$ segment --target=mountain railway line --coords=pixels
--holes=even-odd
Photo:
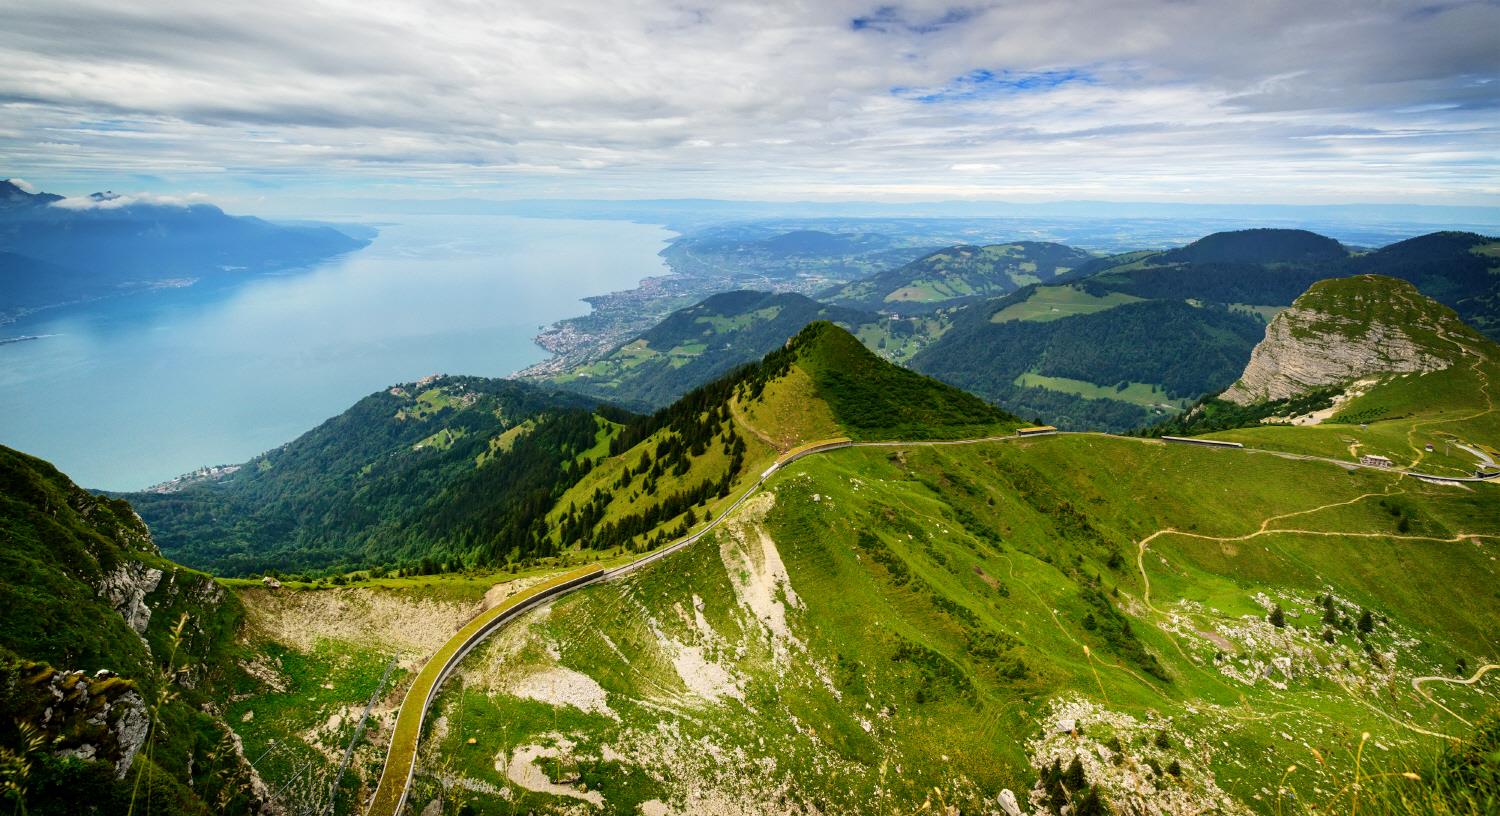
[[[442,685],[465,656],[510,621],[535,608],[591,584],[619,579],[696,543],[737,510],[782,468],[808,456],[848,448],[935,447],[1021,441],[1037,437],[1074,436],[1098,436],[1120,439],[1150,440],[1104,433],[1049,430],[1043,433],[997,435],[955,440],[857,441],[842,437],[813,442],[783,452],[738,498],[699,530],[660,549],[609,570],[595,564],[576,568],[520,591],[468,622],[425,663],[406,693],[396,721],[379,784],[365,812],[366,816],[397,816],[406,804],[415,770],[420,737],[429,710]],[[1290,459],[1326,462],[1350,469],[1371,466],[1327,457],[1237,446],[1209,444],[1205,447],[1276,455]],[[1234,540],[1243,540],[1276,533],[1305,533],[1315,535],[1374,536],[1370,533],[1339,533],[1328,531],[1265,529],[1276,517],[1265,521],[1259,529]],[[1146,605],[1150,609],[1149,582],[1141,560],[1149,540],[1163,534],[1177,534],[1200,538],[1214,538],[1173,530],[1162,530],[1138,543],[1137,566],[1146,582]],[[1462,477],[1436,476],[1404,470],[1381,469],[1391,474],[1450,482],[1496,481],[1496,477]],[[1396,535],[1390,537],[1425,540],[1429,537]],[[1285,515],[1299,515],[1325,508],[1315,508]],[[1453,540],[1463,540],[1470,534],[1463,534]]]

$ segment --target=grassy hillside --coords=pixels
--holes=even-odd
[[[1495,658],[1488,624],[1500,611],[1489,495],[1249,452],[1207,450],[1143,440],[1080,436],[956,446],[851,449],[805,459],[772,478],[766,493],[702,545],[620,583],[585,590],[508,630],[469,660],[438,702],[448,726],[430,741],[413,802],[420,809],[444,786],[444,800],[482,813],[567,812],[587,799],[598,812],[865,812],[909,812],[940,803],[987,813],[1008,788],[1034,813],[1098,797],[1112,812],[1299,812],[1340,807],[1360,752],[1364,774],[1428,771],[1429,759],[1497,702],[1494,688],[1413,679],[1456,676]]]
[[[1435,475],[1470,476],[1497,455],[1493,447],[1500,438],[1500,415],[1495,411],[1493,383],[1500,381],[1500,347],[1462,322],[1452,310],[1422,296],[1406,282],[1373,276],[1321,281],[1295,303],[1299,318],[1291,332],[1293,343],[1300,337],[1311,343],[1304,356],[1315,361],[1324,346],[1341,338],[1356,344],[1371,336],[1391,337],[1398,331],[1403,343],[1440,368],[1423,372],[1395,373],[1382,369],[1382,360],[1370,359],[1368,371],[1353,379],[1306,391],[1292,398],[1239,405],[1217,398],[1205,400],[1184,415],[1153,428],[1154,434],[1204,434],[1257,447],[1354,461],[1367,454],[1386,456],[1397,466]]]
[[[510,381],[468,377],[437,377],[377,392],[299,438],[253,459],[225,477],[129,495],[170,557],[223,574],[247,574],[273,569],[289,571],[414,562],[474,563],[484,552],[516,548],[535,555],[529,529],[537,511],[528,504],[528,493],[577,478],[579,453],[594,447],[627,415],[596,416],[586,408],[592,401]]]
[[[867,312],[822,304],[800,294],[735,291],[714,295],[688,308],[677,311],[661,323],[589,365],[548,379],[555,385],[622,404],[650,409],[666,406],[692,388],[766,355],[809,323],[818,320],[830,320],[850,329],[881,321],[880,316]]]
[[[1109,292],[1096,298],[1079,285],[1028,288],[1011,296],[969,308],[953,318],[953,328],[913,359],[915,369],[968,389],[1015,412],[1067,428],[1125,429],[1173,414],[1205,392],[1218,390],[1238,376],[1265,327],[1259,318],[1210,304],[1196,306],[1177,300],[1146,300]]]
[[[698,389],[648,417],[606,408],[586,409],[593,401],[512,381],[443,376],[378,392],[299,439],[252,460],[230,474],[130,495],[169,556],[226,574],[348,571],[367,566],[408,573],[526,564],[581,546],[603,552],[661,542],[685,524],[690,507],[696,517],[752,472],[766,450],[751,450],[746,432],[732,421],[730,402],[762,399],[766,387],[795,367],[815,380],[814,401],[798,411],[831,410],[837,432],[867,438],[906,432],[958,436],[983,428],[1005,427],[1010,418],[975,397],[882,361],[843,330],[823,322],[766,358]],[[775,423],[760,433],[784,433]]]
[[[1092,256],[1084,251],[1054,243],[1023,241],[1014,243],[983,246],[963,245],[943,249],[896,268],[826,291],[822,296],[827,302],[863,309],[891,312],[922,312],[963,301],[1006,294],[1024,286],[1051,280],[1090,260]]]
[[[256,791],[251,771],[215,705],[239,679],[234,639],[242,612],[238,601],[207,576],[176,565],[160,557],[144,525],[125,502],[89,495],[44,462],[0,446],[0,646],[0,767],[5,775],[0,800],[30,814],[123,814],[134,804],[136,814],[257,813],[263,792]]]
[[[584,547],[603,554],[644,551],[678,537],[720,512],[781,453],[811,442],[838,437],[861,439],[954,438],[1006,433],[1019,422],[976,397],[881,360],[845,330],[824,321],[811,324],[761,361],[693,391],[667,409],[628,424],[609,444],[609,454],[557,497],[545,525],[554,548]]]

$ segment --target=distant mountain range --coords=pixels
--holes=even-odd
[[[927,311],[959,302],[1006,294],[1026,285],[1050,281],[1091,260],[1093,256],[1084,251],[1054,243],[1024,241],[1014,243],[984,246],[962,245],[939,250],[905,265],[826,291],[821,297],[831,303],[879,311]]]
[[[387,388],[298,439],[236,468],[129,497],[134,506],[83,492],[45,463],[0,447],[0,590],[0,748],[30,762],[13,794],[34,814],[124,812],[135,791],[175,813],[258,814],[293,801],[367,803],[416,668],[479,610],[582,563],[614,564],[704,531],[665,559],[518,616],[463,662],[433,702],[411,791],[413,808],[439,799],[443,776],[464,761],[471,779],[499,779],[541,756],[562,782],[468,791],[477,812],[573,813],[586,792],[607,812],[638,812],[640,801],[688,801],[708,778],[739,797],[723,812],[864,812],[873,790],[896,811],[928,811],[935,796],[966,813],[1270,812],[1257,792],[1281,784],[1308,802],[1360,772],[1362,811],[1390,813],[1416,792],[1445,813],[1487,813],[1472,761],[1500,750],[1492,719],[1469,719],[1494,693],[1476,682],[1493,660],[1490,623],[1499,615],[1492,484],[1453,485],[1493,458],[1500,429],[1489,393],[1500,372],[1500,348],[1404,280],[1364,274],[1318,281],[1273,319],[1231,392],[1197,413],[1223,421],[1195,441],[1020,431],[1020,421],[972,394],[882,360],[852,333],[817,319],[765,354],[644,417],[522,382],[439,376]],[[813,306],[757,293],[734,293],[679,316],[661,348],[736,314],[768,325]],[[1132,296],[1088,314],[1022,322],[1051,325],[1138,307],[1210,308]],[[209,579],[162,556],[228,573],[280,572],[263,580]],[[1282,712],[1273,722],[1242,719],[1245,709]],[[1291,775],[1312,749],[1321,770]],[[1000,300],[1048,316],[1030,296]],[[355,725],[374,694],[368,731]]]
[[[171,202],[163,199],[99,193],[77,200],[43,192],[31,193],[10,181],[0,182],[0,322],[7,322],[29,311],[72,302],[206,279],[221,280],[315,263],[366,246],[370,241],[327,226],[281,225],[249,216],[231,216],[211,204]]]
[[[1211,234],[1179,249],[1137,251],[1103,257],[1048,242],[950,246],[813,296],[736,294],[709,298],[583,363],[549,375],[551,383],[641,408],[658,407],[710,376],[768,352],[800,319],[816,317],[844,325],[877,353],[984,396],[1015,413],[1073,429],[1123,430],[1161,421],[1235,381],[1271,319],[1318,280],[1372,273],[1406,280],[1491,337],[1500,337],[1500,241],[1472,233],[1438,232],[1371,251],[1353,250],[1332,239],[1305,230],[1255,229]],[[792,243],[809,248],[829,244],[800,235]]]

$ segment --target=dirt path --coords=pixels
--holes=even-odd
[[[1500,670],[1500,664],[1487,664],[1477,669],[1472,676],[1467,679],[1457,679],[1441,676],[1428,676],[1412,678],[1412,687],[1419,692],[1426,694],[1421,687],[1427,682],[1441,682],[1459,685],[1474,685],[1484,675],[1493,670]]]
[[[1146,607],[1157,614],[1166,614],[1152,605],[1149,577],[1144,567],[1144,554],[1150,542],[1163,535],[1175,534],[1185,537],[1222,542],[1242,542],[1265,534],[1281,532],[1304,532],[1279,528],[1275,530],[1269,529],[1269,525],[1276,521],[1303,515],[1307,515],[1336,507],[1350,505],[1371,497],[1394,495],[1388,490],[1377,493],[1365,493],[1351,499],[1329,503],[1315,507],[1271,516],[1263,520],[1255,532],[1239,536],[1213,536],[1176,530],[1175,528],[1165,528],[1157,531],[1138,542],[1137,567],[1143,582],[1143,602]],[[1337,535],[1376,536],[1384,534],[1373,534],[1330,532],[1316,532],[1320,535]]]
[[[1144,567],[1144,555],[1150,542],[1164,535],[1174,535],[1201,540],[1223,542],[1242,542],[1266,535],[1287,534],[1334,537],[1367,538],[1387,538],[1409,541],[1424,541],[1436,543],[1454,543],[1490,536],[1486,534],[1460,533],[1448,538],[1364,532],[1307,530],[1291,528],[1269,528],[1273,522],[1292,517],[1307,515],[1331,508],[1353,504],[1371,497],[1392,495],[1389,490],[1379,493],[1367,493],[1344,501],[1334,502],[1303,510],[1271,516],[1265,519],[1255,531],[1239,536],[1214,536],[1177,530],[1170,528],[1159,530],[1144,538],[1138,544],[1137,565],[1143,584],[1143,603],[1151,611],[1159,615],[1166,614],[1151,603],[1149,576]],[[1489,670],[1500,670],[1500,663],[1483,666],[1469,680],[1459,680],[1443,677],[1424,677],[1412,679],[1413,687],[1428,701],[1469,726],[1473,724],[1446,707],[1420,688],[1422,683],[1432,681],[1471,685]],[[1395,724],[1420,734],[1452,740],[1452,736],[1429,730],[1395,718],[1389,713],[1371,704],[1341,681],[1334,678],[1349,696],[1357,702]]]
[[[1475,413],[1465,416],[1414,422],[1409,428],[1407,434],[1408,445],[1417,455],[1409,467],[1414,468],[1425,458],[1425,448],[1417,443],[1415,436],[1418,428],[1479,418],[1493,412],[1495,408],[1488,377],[1483,370],[1483,364],[1486,360],[1485,356],[1446,334],[1439,333],[1440,337],[1456,346],[1463,354],[1473,357],[1470,368],[1481,381],[1480,391],[1485,396],[1486,408]]]
[[[773,449],[779,452],[785,452],[786,447],[775,442],[767,433],[750,423],[741,411],[736,398],[731,398],[728,403],[732,417],[737,423],[760,439]]]

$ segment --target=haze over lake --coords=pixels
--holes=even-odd
[[[589,310],[579,297],[630,287],[643,278],[668,272],[657,254],[673,234],[660,227],[622,222],[421,215],[385,225],[371,247],[311,269],[257,277],[231,288],[192,287],[141,294],[40,312],[0,328],[0,339],[33,334],[43,339],[0,345],[0,442],[50,460],[85,486],[107,489],[138,489],[208,464],[236,463],[294,438],[376,389],[436,372],[502,377],[547,356],[531,339],[541,325]]]

